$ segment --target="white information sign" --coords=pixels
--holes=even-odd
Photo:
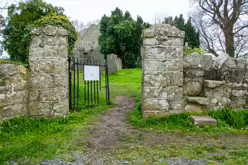
[[[99,66],[95,66],[85,65],[84,68],[84,80],[87,81],[99,81],[100,79],[100,75],[99,70],[100,70]]]

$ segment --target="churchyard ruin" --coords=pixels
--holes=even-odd
[[[157,117],[186,112],[200,112],[209,109],[213,110],[222,107],[228,107],[240,109],[244,109],[248,108],[248,61],[245,59],[235,59],[223,54],[216,58],[209,55],[203,55],[193,54],[189,56],[183,56],[184,33],[171,25],[159,24],[151,27],[143,31],[142,62],[143,69],[142,94],[142,101],[143,117],[146,118],[153,116]],[[68,99],[69,91],[68,86],[68,54],[67,31],[62,28],[53,26],[48,26],[33,31],[33,38],[30,46],[29,63],[29,69],[22,66],[11,64],[0,64],[0,120],[3,120],[21,116],[40,117],[63,117],[67,115],[69,110]],[[104,61],[104,56],[100,54],[97,42],[99,35],[99,26],[93,25],[84,36],[82,40],[78,41],[76,48],[76,55],[83,59]],[[111,73],[115,73],[122,68],[120,59],[115,55],[110,55],[108,59],[109,66]],[[90,40],[92,33],[94,37]]]

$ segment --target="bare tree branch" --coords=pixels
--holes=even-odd
[[[200,32],[202,38],[204,38],[206,46],[210,50],[216,50],[221,49],[226,51],[230,56],[234,57],[235,52],[237,55],[240,53],[246,48],[247,42],[244,42],[248,36],[244,36],[240,37],[240,36],[248,27],[248,21],[244,21],[244,16],[248,17],[248,0],[190,0],[196,7],[195,13],[202,13],[201,19],[198,14],[194,16],[199,18],[192,22],[198,27],[198,29],[205,32]],[[208,26],[202,27],[199,23],[199,19],[203,20],[200,22],[204,25],[212,23],[216,25],[214,29],[211,27],[206,27]],[[221,35],[216,28],[222,31]],[[214,34],[217,33],[218,35]]]

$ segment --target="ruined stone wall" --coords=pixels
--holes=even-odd
[[[240,109],[248,109],[248,63],[247,59],[236,59],[228,57],[228,55],[219,57],[219,59],[225,59],[223,64],[218,64],[217,60],[212,59],[212,57],[207,55],[203,55],[192,54],[192,55],[184,57],[184,85],[185,107],[185,111],[201,111],[207,109],[217,109],[223,107],[230,107]]]
[[[29,70],[22,66],[18,66],[11,64],[4,64],[0,65],[0,121],[3,120],[19,116],[42,117],[63,117],[67,115],[69,109],[68,90],[68,50],[67,31],[63,28],[52,26],[46,26],[46,27],[34,30],[33,32],[33,36],[29,50]]]
[[[80,63],[84,63],[84,61],[97,61],[102,65],[104,65],[105,64],[104,55],[100,53],[100,47],[98,43],[98,39],[101,34],[100,31],[100,25],[98,25],[92,24],[83,35],[80,40],[77,41],[75,48],[76,56],[79,57]],[[117,71],[122,69],[122,61],[117,55],[113,54],[109,54],[107,57],[108,66],[109,70],[109,74],[113,74],[119,72]],[[100,67],[102,73],[104,70],[104,68],[102,67]],[[80,70],[83,71],[83,66],[80,66]]]
[[[180,31],[176,28],[172,26],[164,24],[159,25],[155,25],[143,31],[143,39],[142,55],[143,77],[142,100],[142,106],[144,119],[151,116],[166,116],[170,114],[180,113],[184,111],[183,102],[183,46],[184,32]]]
[[[28,74],[27,69],[23,66],[19,65],[19,66],[12,64],[1,64],[0,67],[0,121],[2,120],[9,119],[15,117],[25,116],[28,114],[27,103],[27,82]]]
[[[234,59],[223,53],[216,58],[214,58],[210,55],[205,55],[193,54],[189,56],[183,56],[183,43],[184,33],[169,25],[155,25],[143,31],[143,35],[142,60],[143,72],[142,105],[144,119],[145,118],[152,116],[160,117],[183,112],[200,112],[206,110],[213,110],[225,107],[229,107],[237,109],[248,109],[248,59]]]
[[[33,38],[30,46],[29,55],[30,75],[28,87],[29,91],[28,100],[29,98],[28,110],[29,108],[29,116],[44,117],[54,117],[65,116],[67,113],[69,108],[68,103],[68,50],[67,31],[63,28],[52,26],[48,26],[38,29],[33,32]]]

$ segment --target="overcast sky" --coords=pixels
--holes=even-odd
[[[154,16],[158,17],[165,16],[175,16],[183,13],[186,17],[189,10],[189,0],[45,0],[45,1],[54,5],[63,7],[65,10],[65,14],[69,17],[74,20],[79,20],[85,23],[92,21],[99,20],[105,14],[110,15],[111,11],[118,7],[124,11],[128,10],[132,15],[133,18],[136,18],[139,14],[143,19],[144,21],[149,22],[153,24]],[[10,4],[11,2],[20,1],[18,0],[0,0],[1,2],[6,1]]]

